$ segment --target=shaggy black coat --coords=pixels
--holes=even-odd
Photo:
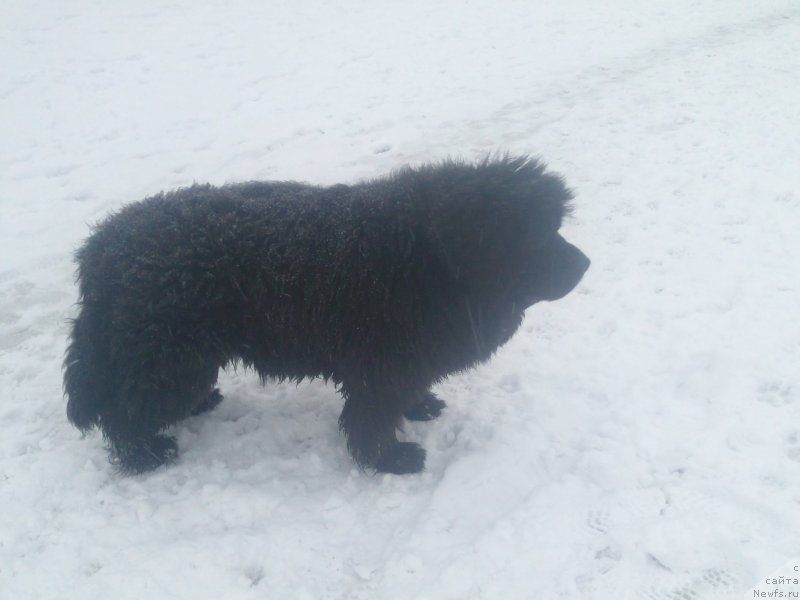
[[[428,390],[443,377],[486,360],[518,329],[525,309],[537,301],[559,299],[577,284],[590,261],[557,233],[571,196],[562,181],[533,159],[504,157],[471,164],[453,161],[400,170],[388,176],[359,184],[322,187],[291,182],[253,182],[220,187],[196,186],[161,194],[127,206],[98,224],[77,254],[80,307],[66,355],[64,383],[69,421],[83,431],[99,425],[109,443],[112,458],[124,472],[144,472],[176,457],[175,440],[159,432],[186,417],[214,407],[222,398],[215,386],[219,369],[238,360],[266,379],[324,378],[336,383],[345,401],[339,422],[354,460],[361,466],[394,473],[417,472],[424,467],[425,451],[417,444],[399,442],[395,435],[403,417],[426,420],[437,416],[445,405]]]

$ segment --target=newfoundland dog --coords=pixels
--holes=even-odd
[[[126,206],[97,225],[77,254],[80,310],[73,322],[65,363],[64,385],[69,420],[83,432],[98,425],[109,444],[112,461],[125,473],[141,473],[175,459],[178,445],[162,431],[179,420],[214,408],[223,398],[215,386],[219,369],[239,361],[265,379],[292,380],[319,377],[335,382],[345,402],[338,422],[355,463],[380,472],[413,473],[424,469],[425,451],[418,444],[398,441],[396,433],[404,418],[426,421],[439,415],[445,405],[429,388],[446,376],[485,361],[519,328],[525,310],[536,302],[560,299],[576,286],[591,261],[557,233],[572,196],[561,179],[532,158],[503,156],[472,163],[454,160],[399,170],[387,176],[351,185],[317,186],[294,182],[252,182],[214,187],[202,184],[158,195]]]

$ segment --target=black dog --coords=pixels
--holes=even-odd
[[[353,185],[321,187],[291,182],[254,182],[220,187],[196,186],[152,197],[127,206],[98,225],[77,254],[81,307],[73,326],[64,366],[69,420],[82,431],[98,425],[110,444],[112,458],[123,472],[143,472],[175,458],[178,449],[173,438],[158,433],[180,419],[211,409],[223,399],[215,386],[219,368],[238,360],[255,369],[263,380],[322,377],[337,384],[345,401],[339,422],[352,457],[361,466],[392,473],[419,472],[424,466],[425,452],[418,444],[398,442],[395,434],[403,418],[425,420],[437,417],[445,405],[428,390],[438,380],[488,359],[519,328],[525,309],[538,301],[559,299],[576,286],[590,261],[557,233],[571,196],[560,178],[544,172],[544,166],[528,157],[504,157],[471,164],[455,161],[401,170],[386,177]]]

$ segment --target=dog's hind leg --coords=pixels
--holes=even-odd
[[[118,391],[113,400],[100,414],[100,427],[109,446],[110,461],[121,474],[138,474],[155,469],[161,465],[175,460],[178,452],[177,444],[174,438],[159,433],[166,425],[157,418],[155,408],[157,404],[158,393],[154,390],[149,390],[145,393],[127,386]]]
[[[405,418],[414,421],[428,421],[436,418],[441,415],[442,410],[446,407],[446,403],[430,391],[427,391],[414,398],[411,406],[404,413]]]
[[[208,395],[197,404],[191,412],[191,416],[196,416],[210,411],[217,407],[221,403],[224,398],[218,388],[214,387]]]
[[[176,347],[147,353],[148,357],[158,357],[158,362],[150,359],[140,363],[128,357],[122,364],[139,366],[126,368],[123,376],[116,378],[121,382],[111,404],[100,414],[100,425],[106,439],[109,443],[112,463],[124,474],[135,474],[152,470],[163,464],[172,462],[177,458],[178,448],[174,438],[160,432],[164,429],[188,416],[199,407],[211,408],[210,403],[218,403],[222,398],[214,386],[219,368],[215,365],[195,363],[185,358],[190,355],[185,348],[179,353]]]
[[[73,321],[69,345],[66,352],[64,363],[64,392],[68,399],[67,408],[68,419],[79,429],[84,432],[98,424],[100,410],[108,394],[108,350],[102,345],[105,335],[102,324],[102,310],[92,304],[85,302],[78,317]]]
[[[160,434],[150,428],[135,425],[123,419],[116,419],[105,415],[101,418],[103,433],[110,446],[110,461],[122,474],[140,474],[154,469],[164,464],[169,464],[177,458],[178,452],[177,442],[174,437]]]
[[[424,449],[416,443],[397,441],[396,433],[401,421],[403,404],[393,391],[376,389],[370,390],[360,386],[349,386],[343,383],[341,391],[346,401],[339,420],[340,429],[346,435],[348,450],[355,461],[362,467],[373,468],[380,472],[403,474],[423,471],[426,453]]]

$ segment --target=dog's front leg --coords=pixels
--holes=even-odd
[[[401,423],[403,412],[407,405],[406,393],[400,394],[389,387],[379,386],[352,385],[344,382],[340,389],[346,401],[339,420],[340,428],[346,436],[348,449],[352,457],[361,467],[373,468],[379,472],[401,474],[421,472],[424,467],[426,453],[422,447],[413,442],[398,442],[396,432]]]
[[[446,403],[429,390],[416,395],[412,399],[412,404],[405,410],[404,414],[405,418],[414,421],[427,421],[432,420],[440,416],[442,411],[446,407]]]

